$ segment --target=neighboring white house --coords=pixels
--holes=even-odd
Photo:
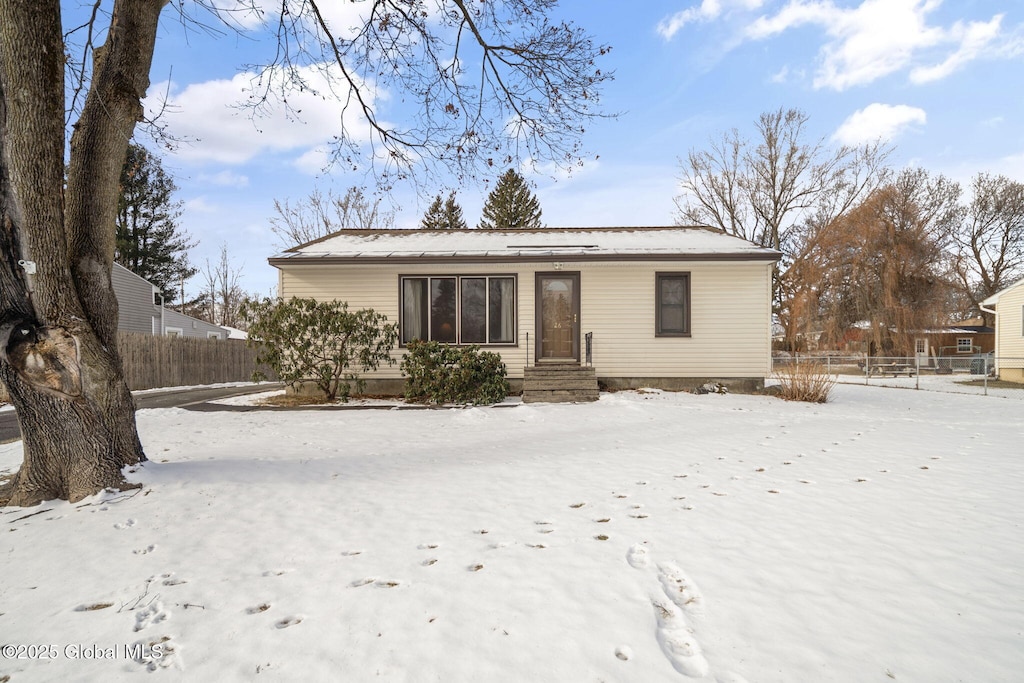
[[[118,302],[118,331],[132,332],[144,334],[221,339],[227,339],[229,334],[228,330],[213,324],[184,315],[163,306],[160,289],[145,279],[114,262],[111,275],[112,283]]]
[[[300,297],[346,301],[351,309],[372,308],[400,325],[399,358],[407,341],[420,338],[458,344],[477,344],[502,355],[512,382],[524,377],[524,368],[549,364],[593,365],[598,379],[608,387],[693,388],[698,382],[717,381],[745,390],[761,388],[771,369],[771,271],[780,253],[709,228],[660,227],[499,230],[344,230],[268,259],[278,269],[281,298]],[[369,377],[378,391],[401,390],[398,366],[382,368]]]
[[[981,303],[984,310],[995,313],[995,345],[996,367],[999,378],[1008,381],[1024,383],[1024,278],[986,299]]]

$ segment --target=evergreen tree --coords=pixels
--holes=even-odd
[[[524,178],[513,169],[509,169],[500,177],[485,203],[479,225],[480,229],[504,230],[513,229],[541,229],[541,211],[538,200],[529,188]]]
[[[162,290],[166,301],[174,301],[181,282],[195,275],[197,271],[189,262],[187,251],[197,243],[176,224],[181,212],[182,202],[173,199],[177,186],[163,168],[159,158],[140,145],[131,142],[121,174],[120,191],[116,221],[116,243],[115,260],[121,265],[151,282]]]
[[[467,229],[468,225],[464,219],[462,207],[455,201],[455,193],[453,189],[449,194],[447,199],[443,201],[440,192],[435,198],[425,213],[420,225],[421,229],[428,230]]]

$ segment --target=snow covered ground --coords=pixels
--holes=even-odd
[[[841,384],[828,405],[790,403],[767,397],[622,391],[582,405],[520,405],[473,409],[207,412],[168,409],[139,411],[140,428],[151,462],[129,476],[145,485],[141,491],[0,512],[0,681],[83,681],[134,679],[152,672],[156,680],[533,681],[850,681],[1018,681],[1024,668],[1024,402],[1000,397],[909,391]],[[0,445],[0,471],[18,468],[21,444]]]

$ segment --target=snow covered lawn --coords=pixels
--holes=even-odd
[[[603,395],[599,403],[440,410],[261,411],[200,413],[177,409],[139,411],[139,425],[151,462],[130,476],[146,485],[140,492],[0,512],[0,644],[9,644],[0,660],[0,681],[98,681],[156,676],[159,680],[530,681],[880,681],[1015,681],[1024,669],[1024,401],[840,384],[827,405],[792,404],[768,397],[627,392]],[[0,470],[13,472],[20,462],[21,443],[0,446]]]

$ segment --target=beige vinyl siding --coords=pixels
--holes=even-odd
[[[535,341],[535,276],[537,272],[579,272],[581,281],[581,356],[583,343],[582,335],[593,332],[593,362],[599,377],[766,377],[770,369],[770,263],[745,261],[651,262],[564,262],[558,271],[553,263],[505,264],[290,265],[281,268],[281,296],[346,301],[351,308],[372,308],[394,322],[399,321],[399,279],[401,275],[517,275],[517,346],[485,346],[503,356],[510,378],[522,378],[524,365],[532,364]],[[655,272],[690,272],[691,337],[655,337]],[[384,378],[401,376],[397,366],[380,369],[374,376]]]
[[[996,355],[1000,378],[1017,382],[1024,382],[1024,280],[1015,286],[1001,293],[996,305]]]
[[[594,332],[593,362],[600,377],[764,377],[768,375],[770,359],[770,264],[745,262],[651,263],[637,264],[587,264],[581,271],[582,308],[581,313],[582,332]],[[690,337],[659,337],[655,335],[655,272],[688,272],[690,276]]]

